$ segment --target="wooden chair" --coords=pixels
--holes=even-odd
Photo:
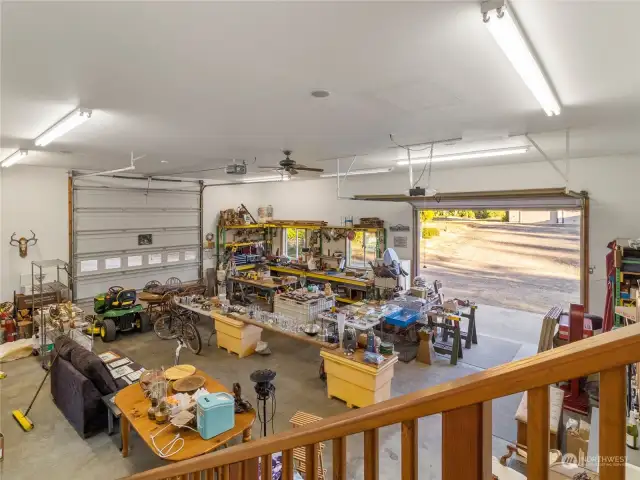
[[[322,420],[322,418],[302,411],[297,411],[290,420],[290,422],[293,428],[298,427]],[[296,470],[306,478],[306,454],[305,447],[297,447],[293,449],[293,457]],[[318,467],[318,473],[317,480],[323,480],[326,478],[326,469],[324,469],[323,458],[323,451],[325,447],[324,443],[319,443],[317,451],[318,455],[317,463]]]
[[[178,289],[182,286],[182,282],[179,278],[175,277],[169,277],[165,283],[165,286],[175,288],[173,289]]]
[[[153,280],[146,283],[143,289],[143,291],[147,292],[156,287],[159,287],[163,285],[158,281],[157,280]]]

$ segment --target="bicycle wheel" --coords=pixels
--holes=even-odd
[[[201,338],[199,332],[195,326],[191,323],[185,323],[183,326],[183,336],[188,348],[196,355],[200,353],[202,346]]]
[[[154,330],[157,336],[162,339],[172,339],[176,338],[176,322],[173,318],[171,314],[164,314],[157,319],[154,325]]]

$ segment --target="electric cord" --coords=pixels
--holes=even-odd
[[[156,437],[170,426],[174,424],[169,423],[158,432],[150,436],[153,446],[156,450],[158,455],[162,458],[167,458],[181,451],[184,447],[185,439],[181,437],[179,432],[163,447],[161,448],[156,445],[155,440]],[[198,431],[188,426],[184,425],[183,427],[198,433]],[[177,450],[173,451],[173,449],[180,441],[180,446]]]
[[[433,148],[434,144],[432,142],[431,145],[428,161],[425,164],[419,178],[418,179],[413,186],[413,188],[415,188],[423,177],[425,170],[428,164],[429,170],[427,182],[427,188],[430,186],[432,165],[433,152]],[[408,156],[410,156],[409,150],[408,152]]]
[[[393,134],[389,134],[390,138],[391,141],[398,147],[405,149],[409,151],[419,152],[420,151],[424,151],[431,147],[428,144],[425,148],[417,149],[412,149],[408,146],[404,145],[402,145],[396,142],[393,136]]]
[[[357,155],[354,155],[353,159],[346,173],[340,182],[340,186],[342,187],[352,168],[356,161],[357,157]]]

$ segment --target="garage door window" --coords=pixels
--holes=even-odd
[[[138,255],[134,256],[129,256],[127,261],[128,267],[135,267],[142,266],[142,256]]]
[[[97,271],[98,269],[98,260],[85,260],[80,262],[80,271],[83,272],[88,272]]]
[[[158,253],[159,254],[150,254],[148,257],[148,263],[149,265],[158,264],[162,263],[162,254]]]
[[[180,261],[180,252],[172,252],[167,254],[167,262],[171,263]]]
[[[117,269],[121,268],[121,258],[119,257],[115,257],[113,258],[109,258],[105,259],[105,269],[109,270],[110,269]]]

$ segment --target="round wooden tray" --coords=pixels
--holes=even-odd
[[[205,379],[201,376],[197,375],[193,375],[175,381],[172,388],[176,392],[190,393],[194,392],[204,385]]]
[[[170,368],[165,371],[165,378],[168,380],[178,380],[189,376],[194,374],[196,370],[194,366],[186,364],[178,365]]]

